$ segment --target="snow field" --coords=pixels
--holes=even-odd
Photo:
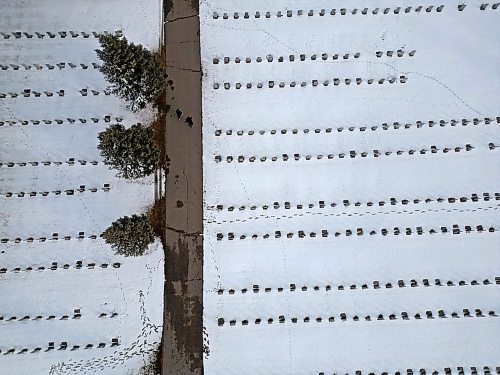
[[[499,88],[497,35],[500,4],[476,2],[402,2],[382,0],[356,5],[346,1],[287,1],[246,3],[223,0],[200,3],[203,80],[204,156],[204,322],[209,350],[204,355],[206,374],[336,374],[488,373],[499,369],[495,333],[499,327],[498,183],[498,108]]]
[[[472,234],[461,236],[423,236],[415,238],[394,237],[328,238],[319,238],[307,240],[296,238],[287,240],[286,246],[273,241],[276,246],[271,250],[266,246],[259,246],[251,242],[240,241],[237,248],[233,243],[221,241],[219,246],[220,258],[215,265],[219,272],[214,277],[207,279],[205,290],[211,293],[220,288],[226,291],[230,289],[237,290],[260,284],[261,288],[270,287],[274,289],[294,283],[298,287],[302,285],[313,287],[317,285],[343,286],[370,284],[375,280],[383,284],[391,283],[395,285],[397,280],[402,279],[407,283],[412,279],[416,279],[420,285],[425,277],[431,281],[438,277],[443,282],[450,280],[456,284],[462,280],[469,282],[475,279],[479,281],[496,276],[494,270],[490,270],[489,266],[496,261],[495,243],[498,239],[498,233],[485,235]],[[480,246],[482,256],[478,257],[469,249],[474,245]],[[449,243],[455,250],[452,254],[442,250]],[[283,262],[283,268],[274,267],[277,261]],[[235,264],[234,258],[241,258],[241,263]],[[435,255],[439,255],[439,262],[435,261]],[[407,260],[403,265],[402,259]]]
[[[347,199],[369,201],[383,200],[394,196],[398,199],[423,199],[442,196],[449,197],[486,192],[496,192],[496,167],[498,158],[497,153],[485,150],[481,152],[477,151],[468,156],[456,155],[437,155],[429,154],[424,157],[398,156],[377,159],[331,160],[323,158],[322,160],[302,160],[289,162],[245,163],[244,168],[240,168],[238,163],[231,164],[223,163],[220,168],[224,168],[224,173],[220,173],[217,169],[206,172],[216,181],[216,194],[229,205],[238,205],[265,204],[271,201],[291,201],[312,202],[329,199],[337,201]],[[257,170],[262,181],[267,183],[268,196],[262,196],[262,185],[253,179]],[[342,179],[331,179],[332,169],[342,174]],[[273,173],[277,164],[286,172],[282,174]],[[366,190],[364,183],[373,184],[377,189]],[[384,160],[385,164],[381,165],[380,160]],[[458,172],[450,175],[451,170]],[[219,204],[215,199],[212,204]],[[290,176],[294,178],[290,184]],[[238,184],[231,185],[235,180]],[[407,164],[412,161],[411,167]]]
[[[61,1],[10,3],[0,3],[0,135],[2,142],[0,153],[0,287],[3,297],[0,312],[0,367],[10,374],[119,374],[135,372],[152,351],[156,350],[161,339],[163,315],[163,251],[159,240],[152,244],[143,257],[132,259],[117,255],[99,236],[114,220],[124,215],[140,214],[153,204],[153,177],[131,182],[116,178],[117,172],[104,165],[97,149],[97,134],[111,124],[120,123],[129,126],[137,122],[147,123],[155,115],[151,108],[140,114],[130,113],[119,98],[105,93],[107,85],[98,68],[99,62],[94,50],[98,47],[97,34],[104,31],[122,33],[130,40],[153,49],[158,49],[161,5],[158,1],[113,1],[102,3],[84,0],[70,6]]]
[[[72,197],[64,192],[59,195],[48,195],[44,197],[11,198],[1,197],[4,202],[14,204],[19,212],[30,212],[30,215],[20,216],[16,211],[4,218],[9,224],[7,229],[2,230],[1,234],[2,238],[14,238],[22,236],[28,237],[51,236],[53,228],[58,228],[61,236],[70,235],[76,237],[78,232],[87,232],[98,235],[106,229],[109,223],[122,216],[142,212],[144,208],[144,203],[149,197],[149,191],[142,185],[130,183],[126,184],[117,183],[110,186],[109,191],[101,190],[97,193],[76,191]],[[89,220],[83,220],[78,215],[67,217],[68,209],[77,212],[83,212],[92,215]],[[127,201],[127,205],[116,207],[116,202],[120,201],[123,197],[135,197],[140,199]],[[94,168],[89,165],[85,172],[90,173]],[[41,224],[40,217],[46,218]],[[87,179],[84,184],[90,183]],[[153,183],[151,178],[149,183]]]
[[[267,374],[279,374],[276,365],[276,358],[286,358],[286,368],[295,368],[302,366],[312,369],[312,373],[333,373],[337,371],[351,372],[352,367],[363,373],[378,372],[382,366],[389,373],[411,369],[431,369],[443,373],[445,367],[451,368],[456,373],[458,367],[463,367],[463,371],[471,372],[470,367],[475,367],[483,373],[483,365],[473,359],[480,355],[485,363],[494,363],[497,357],[495,329],[499,326],[493,318],[486,318],[481,320],[451,319],[370,322],[366,323],[352,322],[345,325],[326,322],[290,325],[277,323],[248,327],[229,327],[219,328],[220,334],[211,339],[214,348],[212,355],[217,358],[221,353],[216,349],[222,345],[229,345],[233,349],[225,353],[225,360],[214,364],[220,369],[229,373],[241,360],[240,354],[243,350],[256,360],[259,370]],[[435,354],[450,346],[453,348],[453,353],[439,355]],[[251,369],[243,368],[241,374],[252,374]],[[260,340],[263,335],[267,340]],[[313,355],[319,352],[324,355]],[[328,352],[324,353],[327,346]]]

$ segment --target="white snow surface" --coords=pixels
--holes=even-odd
[[[99,45],[93,33],[121,32],[132,42],[142,44],[153,50],[159,48],[161,2],[154,0],[82,0],[71,2],[56,0],[36,1],[0,1],[0,94],[5,94],[0,100],[0,269],[0,374],[19,375],[58,374],[133,374],[158,346],[162,335],[164,263],[163,249],[159,240],[152,244],[144,256],[137,258],[118,256],[99,236],[113,221],[122,216],[145,212],[154,202],[153,177],[131,182],[116,177],[116,172],[105,166],[97,148],[97,134],[111,124],[119,122],[127,126],[137,122],[147,122],[154,114],[151,108],[137,115],[130,112],[119,98],[105,94],[106,80],[93,64],[100,64],[94,51]],[[88,95],[82,96],[82,89],[87,89]],[[64,89],[64,97],[57,93]]]
[[[500,63],[500,4],[475,1],[419,1],[373,0],[369,1],[305,0],[206,0],[200,2],[203,87],[204,219],[204,278],[205,374],[368,374],[423,373],[498,373],[500,364],[500,251],[499,223]]]

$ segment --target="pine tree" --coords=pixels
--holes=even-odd
[[[114,222],[103,232],[102,236],[105,240],[116,252],[118,254],[126,256],[142,256],[148,247],[154,240],[154,234],[148,218],[146,215],[132,215],[131,217],[127,216],[120,218]]]
[[[118,170],[118,176],[128,179],[135,179],[144,177],[154,173],[159,163],[159,157],[160,153],[154,142],[152,129],[141,124],[137,123],[127,129],[121,124],[114,124],[102,132],[98,134],[99,145],[97,146],[100,151],[105,163]]]
[[[108,82],[111,84],[110,91],[128,101],[128,107],[135,112],[143,108],[149,103],[154,102],[162,93],[165,83],[166,74],[158,56],[147,50],[141,45],[137,45],[128,42],[126,38],[113,35],[100,34],[99,39],[102,48],[96,50],[99,59],[103,61],[100,71],[104,74]]]

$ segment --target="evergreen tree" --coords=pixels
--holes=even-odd
[[[131,217],[127,216],[120,218],[114,222],[103,232],[102,236],[105,240],[116,252],[118,254],[126,256],[139,256],[143,254],[151,243],[154,241],[154,234],[148,218],[146,215],[132,215]]]
[[[118,176],[128,179],[135,179],[150,175],[154,172],[158,165],[160,152],[154,142],[152,129],[141,124],[137,123],[126,129],[122,124],[114,124],[102,132],[98,134],[99,145],[97,146],[100,151],[105,163],[118,170]]]
[[[111,92],[130,102],[128,106],[134,112],[145,107],[147,103],[154,102],[162,93],[165,83],[166,74],[162,65],[157,56],[140,45],[129,43],[125,37],[101,34],[98,38],[102,48],[96,50],[99,59],[103,61],[100,71],[104,74],[107,80],[111,85]]]

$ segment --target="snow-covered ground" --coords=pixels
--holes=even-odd
[[[124,374],[136,371],[160,342],[163,316],[163,250],[159,240],[152,245],[145,256],[133,259],[118,256],[98,235],[120,216],[143,212],[154,202],[153,178],[132,182],[116,178],[116,172],[105,167],[97,149],[97,134],[110,124],[120,122],[126,125],[150,119],[153,111],[138,115],[130,113],[120,99],[105,93],[106,82],[96,67],[99,62],[94,51],[99,46],[95,34],[103,32],[120,33],[132,41],[156,50],[159,44],[161,1],[119,0],[104,1],[82,0],[70,3],[61,0],[35,1],[0,2],[0,201],[0,294],[0,373],[17,375],[50,374]]]
[[[499,215],[500,73],[500,3],[476,1],[448,1],[441,3],[390,0],[352,1],[254,0],[207,0],[200,2],[203,79],[204,211],[204,322],[207,348],[204,361],[205,374],[363,374],[426,373],[499,373],[500,291]]]

